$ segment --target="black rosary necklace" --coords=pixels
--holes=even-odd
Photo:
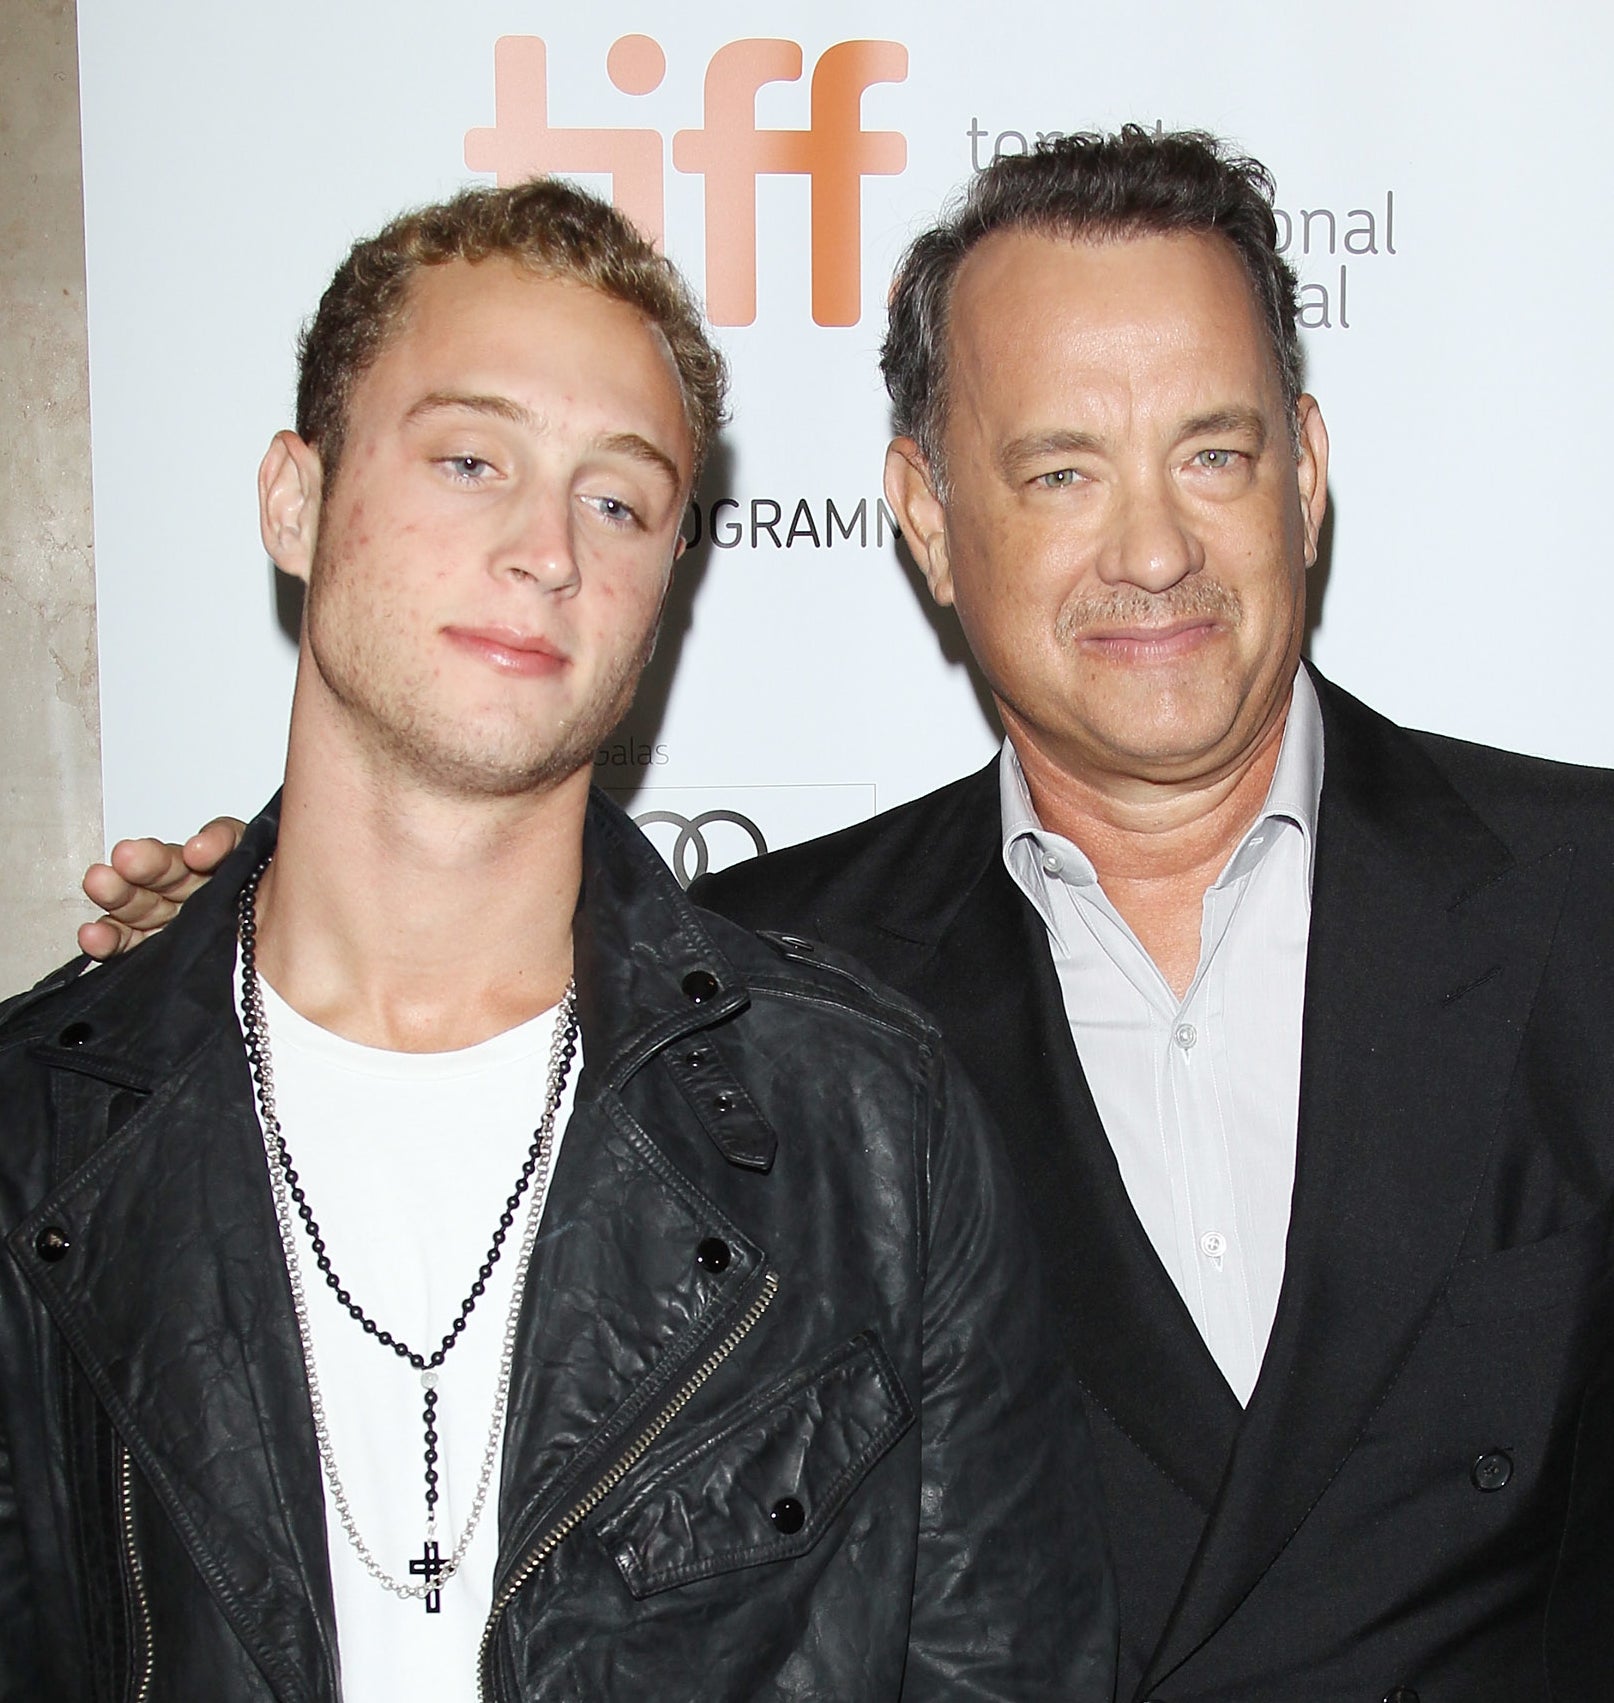
[[[525,1285],[525,1277],[552,1170],[554,1121],[578,1043],[574,985],[569,982],[557,1012],[543,1113],[476,1277],[446,1332],[431,1353],[418,1350],[381,1325],[357,1302],[336,1271],[293,1163],[276,1113],[267,1023],[256,963],[256,892],[270,860],[265,857],[245,883],[238,903],[243,1041],[256,1086],[278,1223],[286,1259],[322,1464],[343,1528],[369,1574],[395,1595],[423,1600],[428,1613],[441,1612],[441,1583],[458,1571],[487,1500],[507,1403],[517,1317]],[[306,1297],[297,1250],[296,1220],[300,1220],[327,1288],[364,1332],[419,1372],[424,1395],[423,1430],[426,1532],[421,1554],[409,1562],[409,1573],[419,1584],[397,1580],[382,1568],[359,1533],[335,1462],[313,1352]],[[536,1175],[540,1180],[519,1246],[514,1292],[507,1320],[492,1422],[470,1514],[450,1557],[442,1558],[437,1533],[439,1436],[437,1426],[439,1370],[458,1341],[500,1258],[522,1202]]]

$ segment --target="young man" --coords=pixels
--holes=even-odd
[[[653,639],[690,485],[721,414],[722,367],[677,276],[607,207],[576,190],[548,183],[468,194],[395,222],[341,266],[303,342],[297,431],[277,435],[259,474],[264,545],[309,590],[283,790],[203,897],[152,949],[89,976],[73,965],[10,1007],[0,1025],[0,1697],[657,1699],[1108,1698],[1113,1627],[1079,1414],[1050,1365],[1027,1244],[995,1149],[926,1022],[829,953],[788,936],[764,941],[691,908],[649,846],[588,784],[592,750],[625,708]]]

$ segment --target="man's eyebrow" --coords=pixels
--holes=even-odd
[[[1223,434],[1241,436],[1254,440],[1258,452],[1266,444],[1268,433],[1265,418],[1255,410],[1235,408],[1214,410],[1188,418],[1181,424],[1180,437],[1184,439]]]
[[[530,429],[537,429],[542,424],[532,412],[510,398],[494,394],[443,392],[432,392],[418,400],[406,411],[405,420],[411,421],[436,412],[457,410],[497,417]]]
[[[682,485],[685,475],[673,459],[653,443],[639,434],[628,432],[609,434],[597,441],[597,446],[608,452],[625,455],[661,470],[676,488]]]
[[[1001,467],[1007,471],[1015,471],[1029,464],[1051,456],[1101,453],[1105,444],[1097,434],[1075,430],[1055,430],[1028,434],[1014,439],[1004,446],[998,457]]]
[[[510,398],[495,394],[444,392],[433,392],[417,400],[407,411],[405,421],[414,421],[437,412],[462,411],[504,419],[527,430],[543,430],[543,421],[529,409]],[[661,470],[676,488],[684,482],[684,472],[668,454],[640,434],[633,432],[608,433],[594,441],[596,447],[608,453],[624,455]]]

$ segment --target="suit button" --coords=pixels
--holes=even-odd
[[[1384,1699],[1384,1703],[1420,1703],[1419,1693],[1413,1688],[1404,1686],[1397,1686],[1387,1693]]]
[[[85,1045],[93,1036],[93,1029],[87,1022],[76,1021],[66,1026],[59,1036],[59,1044],[64,1047],[75,1048]]]
[[[696,1263],[704,1270],[719,1274],[727,1268],[731,1260],[731,1252],[727,1243],[716,1237],[703,1239],[696,1249]]]
[[[715,976],[705,969],[697,969],[686,974],[681,983],[682,992],[693,1003],[699,1004],[715,996],[720,990],[720,984]]]
[[[805,1522],[805,1511],[802,1504],[795,1498],[785,1497],[777,1501],[770,1510],[770,1518],[777,1530],[786,1535],[793,1535],[801,1530]]]
[[[1483,1454],[1474,1461],[1471,1470],[1471,1480],[1476,1489],[1485,1492],[1494,1492],[1506,1486],[1512,1475],[1513,1463],[1509,1454],[1504,1451],[1493,1451]]]
[[[43,1228],[36,1237],[35,1246],[38,1257],[53,1264],[64,1258],[72,1245],[65,1231],[58,1226],[51,1225]]]

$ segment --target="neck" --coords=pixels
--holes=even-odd
[[[515,1026],[559,1002],[571,973],[573,916],[580,886],[582,830],[589,776],[583,769],[538,796],[467,799],[434,795],[340,765],[309,760],[292,739],[276,853],[258,891],[259,967],[264,979],[299,1013],[344,1038],[392,1051],[425,1052],[464,1048]]]
[[[1192,779],[1163,781],[1075,772],[1008,725],[1041,825],[1078,845],[1092,863],[1100,885],[1179,998],[1186,993],[1198,966],[1203,897],[1263,809],[1277,764],[1290,700],[1286,697],[1267,728],[1235,764]]]
[[[1074,774],[1028,740],[1013,739],[1039,820],[1044,827],[1073,841],[1087,854],[1101,880],[1108,877],[1180,876],[1207,863],[1215,863],[1208,886],[1261,811],[1275,771],[1287,715],[1287,705],[1252,750],[1232,769],[1190,781],[1166,783]]]

